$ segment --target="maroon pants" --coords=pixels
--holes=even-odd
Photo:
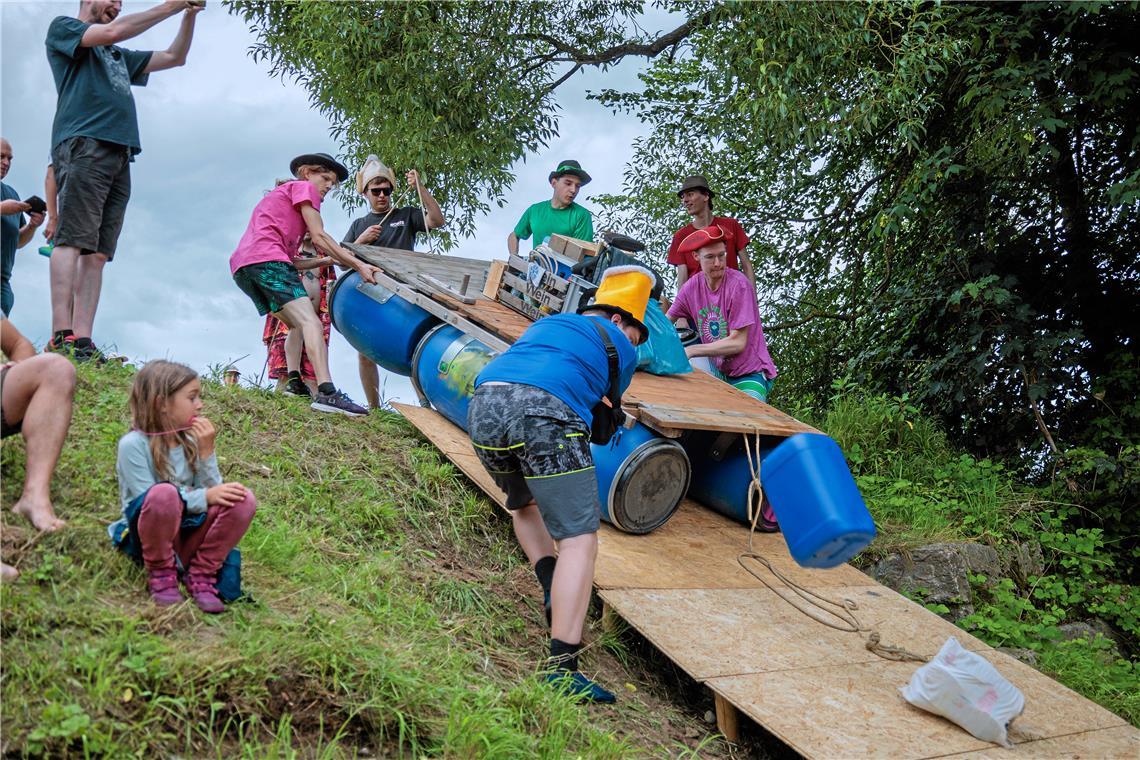
[[[142,548],[144,565],[149,570],[175,569],[174,555],[176,551],[183,566],[193,575],[216,577],[227,554],[237,545],[249,526],[256,509],[256,501],[252,492],[246,489],[244,499],[231,506],[209,506],[203,524],[192,532],[179,530],[183,514],[183,502],[177,488],[169,483],[158,483],[147,490],[138,519],[138,535]]]

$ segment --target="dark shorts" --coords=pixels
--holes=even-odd
[[[475,392],[468,411],[468,431],[479,459],[497,484],[507,493],[507,509],[516,510],[535,500],[551,538],[558,540],[596,532],[599,526],[600,508],[596,475],[589,443],[589,431],[582,419],[561,400],[541,389],[520,384],[481,385]]]
[[[253,302],[261,316],[271,313],[279,312],[284,305],[299,298],[309,298],[296,269],[292,264],[278,261],[271,261],[247,265],[240,268],[233,274],[233,279],[239,287]]]
[[[116,249],[131,191],[130,168],[130,149],[126,146],[87,137],[73,137],[57,145],[52,152],[52,164],[57,185],[59,221],[53,242],[58,246],[73,246],[79,248],[82,254],[102,253],[112,260]]]
[[[0,438],[4,438],[21,432],[22,424],[22,420],[12,425],[10,425],[4,416],[2,406],[0,406]],[[7,365],[0,369],[0,396],[2,396],[3,379],[11,365]]]

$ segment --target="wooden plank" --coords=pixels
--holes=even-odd
[[[745,527],[686,498],[673,516],[665,525],[648,535],[631,535],[604,526],[599,533],[599,548],[595,571],[595,585],[605,589],[681,589],[694,588],[749,589],[760,587],[761,582],[741,567],[736,558],[748,549],[748,531]],[[777,570],[794,582],[807,588],[830,590],[845,586],[866,586],[874,581],[848,564],[826,570],[802,568],[793,561],[781,535],[756,533],[753,542],[754,550],[769,560]],[[769,580],[777,586],[784,585],[769,575]]]
[[[1022,757],[1022,746],[1053,737],[1053,748],[1061,750],[1054,757],[1074,753],[1069,747],[1093,747],[1084,757],[1105,757],[1095,735],[1102,729],[1126,726],[1124,720],[1015,659],[994,650],[982,650],[978,653],[989,661],[1026,696],[1025,713],[1010,724],[1010,740],[1019,746],[1014,753],[976,739],[952,722],[907,704],[898,692],[917,668],[917,664],[881,660],[732,676],[710,679],[706,684],[805,757],[934,758],[972,752],[989,753],[999,758]],[[1120,748],[1120,736],[1106,746]],[[1029,757],[1037,756],[1028,745]]]
[[[376,272],[375,276],[376,282],[413,304],[427,311],[443,321],[456,327],[465,333],[481,341],[494,351],[503,352],[510,346],[496,335],[469,321],[444,305],[381,272]],[[451,299],[456,303],[462,302]]]
[[[841,667],[854,663],[869,663],[881,659],[865,647],[867,633],[858,634],[823,625],[794,607],[786,598],[804,604],[787,589],[780,595],[757,584],[753,589],[604,589],[598,593],[623,618],[694,679],[702,682],[719,677],[821,667]],[[816,590],[824,596],[840,603],[845,597],[859,606],[855,613],[863,627],[879,631],[883,644],[900,646],[923,656],[933,656],[950,636],[957,637],[965,648],[977,651],[990,650],[985,643],[893,591],[872,582],[868,586]]]
[[[1029,741],[1016,745],[1017,758],[1039,758],[1081,760],[1089,758],[1117,758],[1121,760],[1134,760],[1140,756],[1140,731],[1129,725],[1082,732],[1061,737]],[[1011,751],[996,745],[989,745],[981,750],[942,756],[949,760],[1010,760]]]
[[[561,312],[564,301],[548,290],[532,288],[528,282],[507,271],[503,276],[503,285],[513,288],[517,291],[523,293],[530,299],[548,307],[555,313]],[[502,300],[502,292],[499,299]]]
[[[481,289],[486,280],[486,275],[490,262],[483,260],[452,256],[447,256],[373,246],[350,244],[343,244],[346,248],[362,259],[381,268],[388,274],[396,279],[409,284],[415,284],[418,274],[428,274],[446,283],[452,287],[459,287],[464,275],[469,275],[477,289]]]
[[[747,411],[699,406],[683,406],[643,403],[635,410],[639,418],[658,427],[683,430],[715,430],[727,432],[748,433],[786,437],[803,432],[819,432],[766,404],[767,409],[751,409]]]
[[[716,719],[718,730],[730,742],[739,744],[739,712],[727,699],[714,692],[714,699]]]
[[[497,300],[503,274],[506,270],[507,265],[505,261],[497,260],[491,262],[486,282],[483,289],[483,295],[488,299],[493,300]]]
[[[468,296],[455,289],[429,274],[419,274],[416,282],[424,284],[437,293],[445,294],[456,300],[464,303],[473,304],[475,301],[474,297]],[[463,279],[469,283],[469,275],[465,275]]]

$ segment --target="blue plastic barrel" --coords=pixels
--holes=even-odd
[[[494,352],[482,342],[463,333],[451,325],[440,324],[425,334],[416,348],[412,358],[412,382],[420,398],[426,398],[437,411],[462,429],[466,429],[468,408],[474,389],[473,385],[478,374],[495,356]]]
[[[411,374],[413,352],[425,333],[435,325],[441,323],[439,319],[380,285],[366,283],[356,271],[336,280],[329,296],[329,306],[333,325],[355,349],[389,371],[406,376]]]
[[[696,501],[741,523],[749,524],[748,497],[752,477],[741,436],[731,436],[731,442],[724,452],[713,452],[717,435],[704,432],[690,435],[684,439],[684,447],[692,464],[693,471],[689,494]],[[760,459],[771,453],[774,443],[770,443],[760,447]],[[753,493],[753,515],[759,504],[758,496]],[[757,455],[756,447],[752,446],[752,455],[755,463]]]
[[[801,433],[786,439],[762,459],[761,479],[786,539],[789,550],[796,562],[805,567],[828,568],[840,565],[852,558],[875,538],[876,529],[838,445],[823,434]]]
[[[641,534],[647,533],[663,525],[675,512],[688,488],[691,471],[689,460],[683,448],[676,441],[658,436],[639,422],[630,429],[619,429],[610,443],[603,445],[592,444],[591,449],[596,468],[602,517],[616,528],[628,533]]]

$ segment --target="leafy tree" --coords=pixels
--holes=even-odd
[[[1119,477],[1140,443],[1137,295],[1140,225],[1140,15],[1138,3],[1029,3],[1019,4],[662,2],[673,29],[652,35],[637,26],[644,4],[631,0],[609,3],[431,2],[338,4],[236,0],[229,3],[260,35],[253,53],[308,87],[315,104],[332,117],[351,159],[375,150],[395,164],[422,167],[468,235],[478,214],[506,200],[512,162],[547,144],[559,129],[556,90],[584,66],[607,68],[632,55],[652,59],[637,88],[593,94],[616,111],[645,120],[652,132],[633,146],[623,196],[601,197],[608,222],[646,239],[660,263],[671,232],[685,222],[674,193],[681,176],[707,173],[718,191],[716,212],[738,216],[755,235],[751,248],[765,317],[782,374],[776,391],[824,401],[837,378],[908,396],[940,415],[957,441],[985,454],[1024,455],[1033,463],[1079,445],[1092,453],[1076,462],[1057,458],[1074,477],[1104,470]],[[1124,511],[1136,496],[1134,485],[1114,494]]]

